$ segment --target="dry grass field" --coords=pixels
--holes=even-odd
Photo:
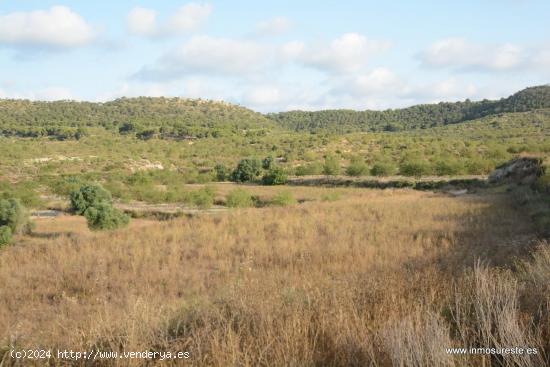
[[[0,249],[0,366],[18,365],[9,353],[11,349],[33,348],[114,351],[188,351],[191,357],[184,361],[149,361],[150,365],[240,366],[542,366],[549,362],[550,251],[547,244],[537,241],[527,217],[512,207],[504,194],[470,195],[454,198],[438,194],[405,190],[370,190],[346,189],[340,199],[333,201],[312,200],[286,207],[235,209],[213,215],[201,215],[164,222],[133,220],[129,228],[111,232],[89,232],[82,217],[63,216],[38,220],[33,235],[18,238],[15,245]],[[537,348],[537,354],[500,356],[446,354],[445,347],[516,347]],[[52,358],[50,365],[72,365],[139,366],[145,361],[136,359],[117,359],[66,361]],[[332,189],[314,189],[317,198]]]

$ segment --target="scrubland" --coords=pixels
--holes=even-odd
[[[152,361],[148,363],[200,366],[543,366],[550,362],[550,245],[536,237],[529,217],[514,207],[506,194],[468,195],[456,198],[434,193],[399,190],[338,189],[338,196],[333,189],[306,189],[316,194],[304,203],[281,207],[231,209],[223,213],[198,215],[164,222],[133,220],[128,228],[109,232],[89,232],[83,218],[67,216],[37,220],[33,235],[17,237],[15,245],[0,249],[0,366],[18,365],[9,355],[10,349],[35,348],[116,351],[188,351],[191,357],[183,362]],[[446,347],[517,347],[537,348],[537,354],[499,356],[446,354]],[[144,360],[64,361],[52,358],[50,365],[98,365],[113,366],[142,365]]]

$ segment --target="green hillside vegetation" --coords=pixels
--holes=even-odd
[[[381,176],[404,175],[416,177],[431,176],[481,175],[489,173],[497,166],[520,154],[548,155],[550,151],[550,108],[537,108],[546,103],[549,87],[527,89],[497,103],[509,109],[535,109],[522,112],[500,112],[473,120],[422,129],[409,129],[401,131],[356,131],[344,134],[326,129],[313,132],[287,130],[257,112],[224,103],[160,98],[121,99],[103,104],[80,102],[37,102],[6,100],[0,102],[0,157],[0,198],[17,197],[27,207],[45,206],[44,196],[68,196],[70,192],[85,184],[98,183],[111,192],[114,199],[124,201],[137,200],[151,203],[188,202],[197,206],[194,192],[183,185],[227,180],[263,182],[267,184],[283,184],[288,176],[318,175]],[[258,169],[254,174],[237,178],[233,173],[243,158],[255,163]],[[81,132],[78,139],[49,135],[48,129]],[[26,130],[47,131],[34,137],[24,134]],[[339,115],[343,125],[346,114]]]
[[[397,131],[428,128],[464,122],[487,116],[508,112],[522,112],[545,108],[550,108],[550,86],[539,86],[525,89],[509,97],[496,101],[485,100],[477,102],[467,100],[463,102],[418,105],[407,108],[382,111],[327,110],[310,112],[306,111],[294,111],[271,114],[268,116],[285,128],[297,131],[317,131],[324,130],[336,133],[347,133],[363,131]]]
[[[229,136],[235,134],[265,134],[265,129],[274,129],[274,124],[263,115],[241,107],[220,102],[174,98],[121,98],[111,102],[99,103],[67,101],[47,102],[33,102],[25,100],[0,100],[0,133],[5,136],[34,137],[50,136],[59,140],[79,138],[98,128],[121,134],[131,134],[145,139],[156,137],[180,139]]]

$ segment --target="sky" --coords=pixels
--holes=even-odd
[[[263,112],[273,112],[296,109],[313,110],[336,108],[367,109],[384,109],[444,101],[491,99],[506,97],[522,88],[550,83],[550,0],[467,0],[309,1],[247,1],[243,0],[198,2],[149,0],[137,1],[0,0],[0,98],[20,98],[36,100],[70,100],[106,101],[122,97],[161,96],[222,100]]]

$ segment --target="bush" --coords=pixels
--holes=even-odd
[[[258,159],[252,158],[247,158],[241,160],[231,175],[231,181],[238,182],[246,182],[255,180],[259,176],[261,167],[261,163]]]
[[[477,159],[472,159],[467,163],[466,168],[468,174],[476,175],[489,173],[490,172],[495,168],[495,166],[493,162],[487,160]]]
[[[285,171],[281,168],[279,167],[274,167],[276,168],[271,168],[262,178],[262,183],[265,185],[283,185],[287,183],[287,175]]]
[[[396,170],[394,166],[391,163],[387,162],[376,162],[371,169],[371,174],[374,176],[388,176],[394,174]]]
[[[10,227],[6,226],[0,226],[0,246],[8,244],[10,241],[11,243],[12,233]]]
[[[296,203],[296,201],[291,191],[282,191],[277,194],[271,199],[271,205],[281,206],[285,206],[292,205]]]
[[[335,156],[329,155],[325,157],[325,161],[323,167],[323,173],[326,175],[338,175],[340,172],[340,162]]]
[[[430,173],[430,168],[427,162],[419,160],[417,161],[408,161],[401,164],[399,169],[401,174],[407,176],[422,177],[420,176],[426,175]]]
[[[346,170],[346,174],[350,176],[359,176],[366,175],[369,171],[368,167],[364,161],[360,159],[354,159],[347,168]]]
[[[452,160],[442,160],[435,163],[435,173],[438,175],[442,176],[449,175],[447,176],[457,175],[463,172],[463,168],[461,164],[459,162]]]
[[[274,169],[274,160],[273,156],[268,156],[262,160],[262,168],[266,170],[271,170],[273,167]]]
[[[320,163],[316,162],[305,165],[299,166],[298,166],[295,171],[296,176],[317,175],[321,175],[323,172],[323,167]]]
[[[89,207],[88,207],[84,213],[85,218],[87,219],[88,227],[93,230],[113,230],[125,226],[129,223],[129,217],[119,210],[114,208],[111,203],[105,202],[101,202]]]
[[[0,227],[7,227],[11,231],[9,232],[10,236],[17,233],[29,232],[31,228],[28,213],[20,203],[19,200],[11,198],[12,199],[0,199]],[[7,236],[7,229],[3,229],[4,236]]]
[[[77,190],[73,191],[70,196],[70,200],[71,208],[75,213],[79,215],[83,215],[88,208],[96,206],[100,204],[105,203],[112,205],[112,199],[111,194],[100,186],[91,184],[82,186]]]
[[[222,164],[216,164],[216,166],[214,168],[215,173],[216,177],[216,180],[220,182],[226,181],[229,177],[229,172],[227,168],[227,167]]]
[[[194,205],[201,209],[207,209],[213,206],[215,193],[211,187],[205,187],[195,191],[191,193],[191,200]]]
[[[253,200],[251,195],[248,191],[241,189],[235,189],[228,193],[226,197],[226,207],[238,208],[249,207],[253,206]]]

